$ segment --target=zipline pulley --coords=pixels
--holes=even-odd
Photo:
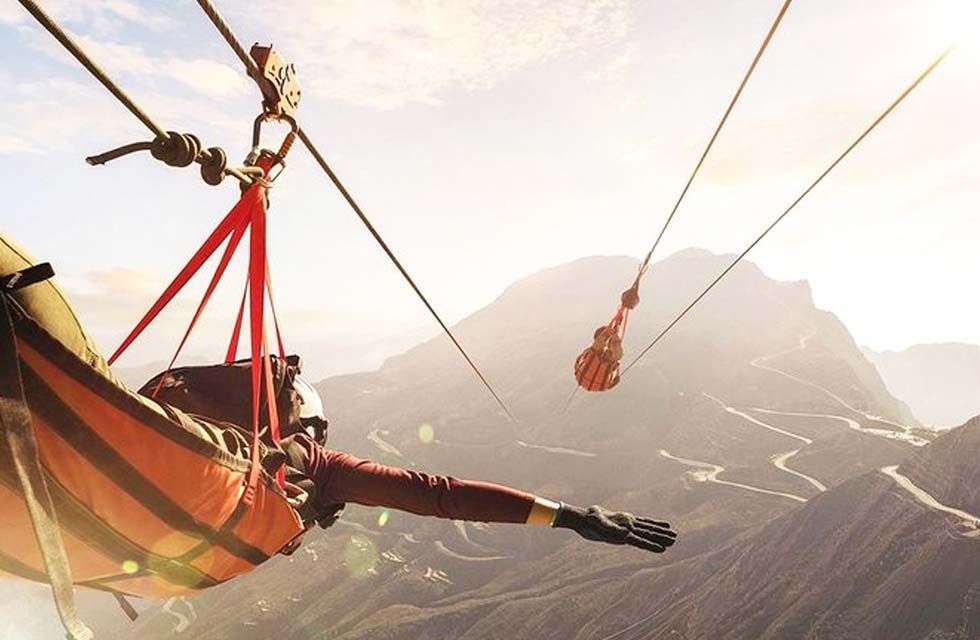
[[[263,110],[266,116],[276,118],[293,117],[298,109],[301,93],[294,64],[288,63],[271,46],[263,46],[256,43],[251,47],[250,55],[258,66],[259,76],[250,71],[263,96]]]

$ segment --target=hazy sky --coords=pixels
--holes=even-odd
[[[783,0],[480,0],[280,2],[220,3],[244,41],[272,41],[299,69],[305,90],[300,119],[444,316],[455,321],[489,302],[511,281],[544,267],[592,254],[644,254]],[[774,217],[954,38],[962,45],[932,77],[751,256],[774,278],[811,280],[818,305],[840,314],[860,343],[880,349],[934,341],[979,342],[976,239],[980,236],[980,54],[976,0],[795,0],[666,239],[661,256],[689,245],[736,252]],[[15,1],[0,3],[0,76],[6,97],[0,104],[0,164],[7,201],[0,228],[55,265],[98,342],[108,351],[236,198],[235,186],[207,187],[193,170],[175,170],[136,155],[98,169],[84,165],[83,156],[149,135],[34,24]],[[271,234],[273,268],[288,341],[319,374],[365,365],[373,344],[432,326],[424,311],[299,146],[272,197]],[[43,3],[159,121],[244,157],[258,105],[255,91],[193,1],[139,2],[132,0],[47,1]],[[233,274],[189,353],[218,356],[243,277]],[[189,298],[136,348],[129,365],[168,356],[192,302]]]

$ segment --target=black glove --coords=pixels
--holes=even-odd
[[[661,553],[674,544],[677,535],[670,527],[669,523],[657,521],[622,512],[612,512],[598,506],[593,506],[586,509],[561,503],[553,527],[571,529],[586,539],[611,544],[632,546],[657,553]]]

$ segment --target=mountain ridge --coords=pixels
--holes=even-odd
[[[808,284],[775,282],[750,262],[740,266],[610,393],[578,395],[564,412],[572,387],[571,362],[615,308],[620,291],[633,280],[638,262],[633,259],[593,257],[540,272],[509,286],[493,303],[462,320],[453,328],[521,421],[509,423],[444,337],[429,340],[389,360],[377,371],[337,376],[318,383],[330,416],[332,446],[385,463],[499,482],[579,504],[603,504],[668,519],[681,531],[681,540],[667,555],[651,556],[621,548],[596,546],[566,534],[516,526],[451,523],[393,512],[382,527],[374,510],[351,506],[340,523],[326,532],[311,531],[301,551],[194,599],[196,638],[256,640],[274,633],[283,638],[405,638],[594,637],[587,629],[615,631],[613,623],[650,615],[637,604],[605,610],[629,599],[624,586],[650,570],[677,588],[689,588],[678,570],[715,557],[734,540],[747,540],[776,519],[796,512],[868,471],[902,462],[916,450],[912,424],[835,315],[815,308]],[[728,257],[688,250],[657,262],[648,274],[626,341],[627,354],[634,354],[728,262]],[[106,633],[104,637],[171,637],[174,618],[169,612],[149,612],[134,629]],[[430,426],[434,439],[419,439],[419,425]]]

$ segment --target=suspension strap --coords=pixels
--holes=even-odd
[[[238,313],[229,350],[230,358],[234,355],[244,318],[245,301],[248,300],[252,372],[252,422],[251,465],[243,498],[245,504],[252,504],[261,474],[262,447],[260,437],[263,379],[268,410],[268,434],[274,445],[278,443],[280,435],[276,400],[272,391],[272,367],[266,336],[265,309],[267,290],[271,305],[271,284],[266,247],[267,182],[263,179],[245,191],[239,201],[218,225],[134,328],[109,360],[112,365],[120,356],[185,286],[223,243],[225,248],[206,290],[167,368],[172,368],[213,294],[243,239],[245,232],[249,231],[249,255],[246,293]],[[271,155],[262,155],[257,164],[265,176],[281,158]],[[273,316],[280,353],[284,357],[285,351],[273,309]],[[280,485],[284,485],[285,477],[280,469],[278,476]]]
[[[0,278],[0,307],[0,426],[11,455],[52,591],[57,610],[69,640],[90,640],[94,634],[79,618],[75,604],[72,576],[52,500],[48,490],[40,460],[32,419],[24,391],[12,318],[7,293],[50,277],[54,273],[48,263]]]

